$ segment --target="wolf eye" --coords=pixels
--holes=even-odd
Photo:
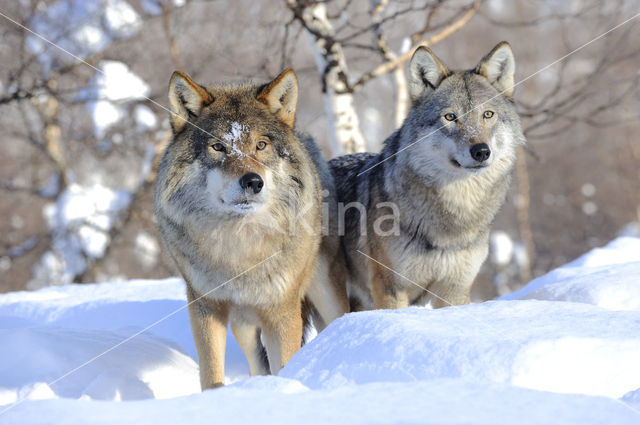
[[[456,115],[452,113],[448,113],[444,115],[444,118],[449,121],[455,121],[457,117],[456,116]]]
[[[262,150],[266,148],[267,144],[267,142],[263,140],[259,140],[256,146],[257,150]]]
[[[494,112],[490,110],[486,110],[485,112],[484,110],[483,116],[485,119],[489,119],[493,117],[494,116]]]
[[[225,152],[225,146],[221,143],[215,143],[211,146],[213,150],[218,151]]]

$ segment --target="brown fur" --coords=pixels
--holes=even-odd
[[[331,175],[312,140],[298,137],[294,130],[295,109],[297,97],[297,79],[292,70],[286,70],[272,82],[263,86],[244,84],[201,87],[183,73],[173,73],[169,97],[176,116],[171,117],[174,139],[167,149],[159,167],[156,200],[156,214],[164,246],[187,284],[190,320],[199,359],[202,389],[213,388],[224,384],[224,354],[227,322],[247,357],[252,375],[278,372],[301,345],[303,329],[301,302],[307,294],[321,314],[323,325],[347,311],[345,280],[335,281],[322,274],[317,259],[320,251],[328,270],[343,268],[338,240],[321,236],[323,187],[335,198]],[[256,173],[264,183],[264,188],[255,192],[239,183],[241,176]],[[264,365],[260,333],[265,343],[270,365]],[[320,308],[325,297],[339,308]]]

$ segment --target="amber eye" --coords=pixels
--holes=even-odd
[[[267,144],[267,142],[263,140],[259,140],[256,146],[257,151],[258,150],[264,150],[266,148]]]
[[[211,146],[212,148],[212,149],[216,151],[225,152],[225,146],[221,143],[215,143]]]
[[[457,118],[455,114],[451,113],[448,113],[444,115],[444,118],[449,121],[455,121]]]
[[[494,112],[490,110],[486,110],[485,112],[484,110],[483,116],[485,119],[489,119],[493,117],[494,116]]]

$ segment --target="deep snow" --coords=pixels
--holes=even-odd
[[[52,287],[33,292],[8,293],[0,297],[0,424],[181,423],[310,423],[393,424],[397,423],[498,424],[640,424],[640,312],[640,239],[621,238],[537,279],[518,292],[492,302],[434,310],[423,308],[356,313],[340,318],[299,351],[278,377],[248,378],[246,361],[230,334],[227,349],[227,387],[200,394],[194,344],[189,329],[183,285],[179,279]],[[98,355],[96,359],[72,373],[65,375]]]

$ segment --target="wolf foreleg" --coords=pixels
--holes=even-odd
[[[200,370],[200,378],[202,390],[224,386],[224,370],[228,309],[225,304],[213,303],[203,299],[196,299],[192,290],[187,290],[189,305],[188,309],[191,327],[197,351]]]

